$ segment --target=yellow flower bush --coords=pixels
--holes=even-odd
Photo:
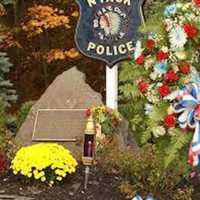
[[[17,175],[19,174],[29,178],[31,178],[42,181],[43,182],[47,182],[52,185],[55,181],[62,181],[66,176],[68,174],[74,173],[76,170],[77,165],[77,161],[74,159],[69,150],[68,150],[62,146],[54,143],[39,143],[41,144],[37,144],[26,147],[21,148],[17,153],[15,157],[12,161],[11,168],[12,169],[14,174]]]

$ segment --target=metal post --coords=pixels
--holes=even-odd
[[[107,65],[106,68],[106,103],[107,107],[117,110],[118,108],[118,64],[117,64],[110,68]]]
[[[86,166],[85,171],[85,176],[84,189],[87,190],[88,183],[90,170],[89,166]]]

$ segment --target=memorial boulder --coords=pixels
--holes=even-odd
[[[85,75],[75,67],[67,71],[57,77],[40,98],[33,106],[25,121],[17,134],[16,139],[17,143],[21,145],[29,145],[34,142],[49,141],[63,142],[74,154],[80,154],[81,150],[80,140],[82,137],[85,126],[85,109],[97,105],[102,104],[102,99],[101,95],[94,91],[85,81]]]

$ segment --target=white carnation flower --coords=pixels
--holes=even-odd
[[[150,75],[151,80],[156,80],[159,75],[158,73],[154,71],[154,73],[153,71]]]
[[[166,133],[166,131],[164,127],[162,126],[159,126],[152,128],[152,132],[154,136],[154,137],[159,138],[157,137],[164,136]]]
[[[157,96],[157,92],[154,88],[153,90],[154,86],[154,84],[150,85],[148,90],[146,94],[146,96],[149,102],[152,103],[156,103],[160,101],[158,94]]]
[[[145,114],[148,115],[153,111],[153,105],[148,103],[146,103],[145,106]]]
[[[170,31],[169,36],[169,38],[172,50],[173,49],[183,48],[187,41],[187,36],[184,30],[179,26],[178,26],[174,28]]]

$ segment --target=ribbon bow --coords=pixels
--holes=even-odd
[[[137,195],[131,200],[143,200],[141,196]],[[153,200],[155,199],[151,196],[149,196],[145,199],[148,200]]]
[[[174,105],[175,114],[176,113],[180,113],[180,115],[178,118],[179,126],[184,129],[188,127],[194,129],[195,129],[191,145],[189,152],[189,162],[192,166],[196,166],[199,165],[200,161],[200,85],[196,83],[195,83],[185,86],[181,91],[180,89],[179,94],[177,97],[180,101]]]

